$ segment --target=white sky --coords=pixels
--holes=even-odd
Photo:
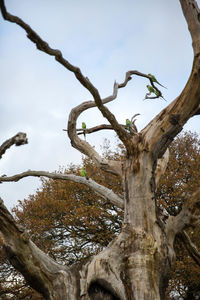
[[[161,90],[168,103],[162,100],[149,100],[143,101],[146,90],[147,81],[141,78],[134,78],[125,89],[120,89],[118,99],[109,105],[110,110],[115,114],[119,122],[123,123],[135,113],[141,113],[136,124],[140,130],[161,110],[179,95],[187,81],[191,70],[193,55],[191,40],[183,14],[178,0],[126,0],[122,1],[118,0],[42,0],[7,0],[6,5],[9,12],[20,17],[32,27],[50,46],[61,50],[65,58],[75,65],[80,67],[84,75],[88,77],[99,90],[102,97],[111,95],[114,81],[123,82],[126,70],[134,70],[154,74],[162,84],[169,88]],[[89,93],[78,83],[73,74],[66,70],[51,57],[37,50],[34,44],[27,39],[24,31],[16,25],[5,21],[0,16],[0,123],[1,127],[0,144],[20,131],[28,133],[29,144],[21,147],[13,147],[7,151],[0,162],[0,174],[12,175],[29,169],[53,171],[70,163],[79,163],[82,155],[72,148],[66,133],[61,130],[67,126],[68,114],[72,108],[83,101],[92,99]],[[39,179],[32,179],[28,178],[16,183],[5,183],[0,185],[0,195],[9,208],[35,191],[39,184]],[[79,117],[79,125],[83,120],[90,127],[107,122],[95,108]],[[114,135],[107,131],[86,137],[98,149],[105,136],[113,141]],[[195,131],[200,135],[199,117],[196,116],[186,124],[185,129]]]

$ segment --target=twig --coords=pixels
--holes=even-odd
[[[180,235],[178,235],[181,240],[185,246],[185,247],[189,253],[190,255],[196,263],[200,266],[200,253],[197,249],[196,247],[192,242],[190,238],[186,232],[184,231],[183,231],[178,234]]]

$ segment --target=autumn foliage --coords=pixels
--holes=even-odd
[[[68,181],[47,179],[43,178],[41,182],[41,188],[37,190],[35,194],[30,196],[19,203],[13,210],[14,216],[19,223],[26,227],[31,238],[40,249],[47,253],[57,261],[62,264],[66,264],[80,263],[84,261],[92,255],[97,253],[105,247],[120,231],[122,220],[122,211],[95,193],[89,188],[81,184]],[[183,204],[185,199],[190,196],[195,189],[200,186],[200,138],[195,134],[188,132],[177,137],[170,147],[170,159],[167,170],[161,179],[159,187],[156,194],[157,198],[157,203],[162,210],[166,210],[166,214],[175,215],[179,213]],[[177,256],[175,265],[172,271],[167,292],[166,299],[173,299],[174,295],[180,296],[180,299],[193,299],[188,297],[188,295],[196,295],[200,290],[200,267],[193,260],[177,238],[176,244]],[[4,298],[12,290],[13,292],[9,299],[29,299],[28,295],[34,299],[42,299],[38,294],[25,285],[22,280],[12,281],[13,277],[10,275],[12,286],[11,290],[9,285],[5,285],[5,277],[8,278],[7,274],[13,275],[15,271],[6,261],[2,251],[2,261],[0,269],[0,277],[1,275],[0,287],[2,291],[2,297],[0,291],[0,299],[8,299]],[[86,167],[87,175],[91,178],[111,189],[119,195],[122,194],[122,187],[119,177],[104,172],[96,168],[94,164],[89,160],[83,158],[83,163]],[[119,146],[116,152],[112,152],[107,145],[104,148],[104,155],[118,160],[123,158],[123,149]],[[200,242],[199,238],[200,230],[200,226],[197,226],[194,231],[193,227],[189,232],[190,237],[200,250]],[[61,172],[79,175],[81,166],[71,165],[67,168],[58,171]],[[20,278],[15,274],[14,278]]]
[[[161,180],[159,188],[157,192],[157,196],[159,200],[159,204],[166,208],[169,214],[176,215],[179,213],[186,198],[191,197],[192,193],[200,186],[200,139],[196,134],[189,132],[180,134],[170,146],[170,158],[167,170]],[[168,294],[168,300],[171,291],[177,291],[177,293],[180,297],[180,299],[200,299],[200,260],[198,266],[190,256],[179,239],[177,237],[176,242],[176,251],[177,257],[176,262],[171,272],[171,279],[169,283]],[[198,249],[200,249],[200,224],[194,228],[191,228],[188,232],[191,239]]]

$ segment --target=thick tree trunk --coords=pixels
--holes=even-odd
[[[124,170],[125,178],[124,182],[125,194],[125,218],[122,231],[118,237],[101,253],[92,259],[82,274],[81,282],[85,283],[81,287],[81,294],[84,300],[89,299],[120,299],[127,300],[131,299],[138,300],[158,300],[163,299],[169,270],[174,256],[173,251],[167,243],[166,236],[161,223],[157,222],[154,194],[151,189],[152,173],[152,162],[148,155],[145,153],[137,164],[133,158],[128,158],[124,165]]]
[[[157,241],[154,234],[147,233],[141,229],[136,230],[128,224],[124,226],[122,231],[118,238],[114,241],[100,254],[91,261],[84,271],[82,274],[81,283],[82,281],[81,291],[82,299],[105,299],[103,298],[95,298],[101,294],[111,296],[107,299],[136,300],[158,300],[163,299],[171,259],[168,253],[168,248],[166,244],[164,235],[160,232],[160,235]]]
[[[170,261],[174,258],[169,256],[168,246],[166,241],[166,237],[163,229],[162,222],[158,222],[156,214],[155,200],[152,181],[154,181],[153,174],[153,163],[149,154],[144,152],[137,160],[133,158],[128,159],[125,165],[125,183],[124,181],[126,198],[125,201],[125,221],[123,230],[127,231],[129,236],[126,242],[126,255],[127,265],[124,271],[127,272],[128,279],[129,277],[132,296],[130,299],[161,299],[159,295],[163,295],[164,289],[164,285],[170,265]]]
[[[127,270],[130,279],[132,294],[134,295],[133,299],[160,299],[158,290],[159,276],[156,264],[159,256],[159,245],[162,241],[157,241],[158,235],[162,235],[161,230],[156,223],[156,219],[154,195],[152,193],[150,184],[152,175],[151,171],[152,169],[147,155],[144,155],[142,159],[142,163],[137,162],[133,159],[134,158],[127,160],[125,172],[125,193],[126,197],[125,202],[125,225],[128,229],[130,237],[127,239],[128,243],[127,264]]]
[[[145,151],[141,151],[135,158],[129,157],[124,163],[123,169],[125,204],[124,221],[122,230],[118,237],[110,243],[106,249],[92,258],[82,266],[77,265],[70,268],[61,266],[50,259],[35,246],[26,236],[23,230],[17,227],[14,220],[1,202],[0,213],[1,230],[4,239],[6,252],[8,257],[15,268],[21,271],[31,286],[43,295],[45,299],[72,300],[118,299],[123,300],[158,300],[163,299],[169,270],[174,256],[173,245],[170,246],[167,241],[173,241],[173,233],[171,239],[167,238],[164,228],[164,224],[157,219],[154,195],[154,181],[153,162],[150,154]],[[12,234],[7,230],[13,227]]]

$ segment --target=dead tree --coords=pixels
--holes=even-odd
[[[193,67],[187,83],[180,95],[163,110],[143,129],[139,133],[135,130],[127,131],[125,127],[118,123],[115,117],[110,111],[105,104],[116,99],[118,90],[125,87],[133,76],[143,76],[156,91],[155,97],[161,96],[160,92],[150,76],[137,71],[128,71],[122,84],[114,83],[113,94],[106,98],[102,99],[98,90],[88,78],[84,76],[79,68],[73,65],[63,57],[61,51],[53,49],[27,24],[19,18],[8,13],[3,0],[0,0],[0,7],[4,19],[17,24],[25,30],[28,38],[34,43],[38,49],[54,57],[63,67],[72,72],[80,83],[90,92],[92,100],[83,103],[72,109],[69,115],[68,126],[67,130],[72,146],[93,160],[99,168],[122,178],[124,192],[121,197],[116,195],[110,190],[96,183],[91,179],[87,180],[83,177],[38,171],[29,171],[9,177],[4,176],[0,177],[0,182],[16,181],[28,176],[45,176],[51,178],[58,178],[80,182],[85,184],[112,203],[124,209],[124,219],[121,233],[101,252],[82,265],[69,267],[61,266],[41,251],[28,237],[25,230],[17,225],[13,218],[3,204],[2,200],[0,204],[0,230],[4,243],[4,247],[11,264],[22,273],[29,284],[47,299],[84,300],[89,299],[156,300],[163,299],[169,272],[175,257],[173,244],[176,236],[178,235],[194,257],[199,258],[200,254],[191,242],[184,231],[188,226],[194,226],[199,222],[200,206],[200,189],[194,192],[193,196],[186,200],[180,213],[176,216],[170,216],[164,223],[156,207],[155,198],[155,192],[160,176],[166,168],[167,158],[167,149],[173,139],[182,129],[184,124],[193,116],[199,114],[200,108],[200,11],[195,0],[180,0],[181,7],[190,31],[194,53]],[[80,138],[77,129],[77,119],[81,113],[95,106],[99,109],[103,116],[109,121],[110,129],[114,130],[126,149],[126,159],[122,161],[113,161],[102,158],[88,142]],[[27,143],[26,135],[20,133],[0,146],[0,157],[13,144],[19,145]],[[102,129],[106,126],[100,124],[99,128],[95,127],[94,131]]]

